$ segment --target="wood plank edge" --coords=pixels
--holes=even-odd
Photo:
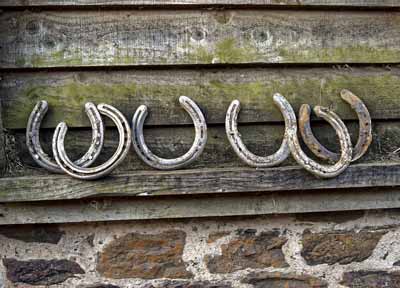
[[[55,10],[62,9],[83,9],[87,10],[98,9],[171,9],[232,9],[236,8],[241,9],[252,9],[256,8],[273,9],[349,9],[379,9],[400,7],[400,3],[389,1],[373,2],[360,0],[352,2],[346,1],[333,1],[329,2],[323,1],[309,1],[305,0],[300,3],[297,1],[288,1],[285,3],[280,3],[272,1],[248,1],[244,0],[238,1],[222,1],[200,1],[196,3],[189,1],[126,1],[120,2],[118,1],[102,3],[85,3],[79,2],[71,4],[70,2],[60,1],[38,1],[33,3],[17,1],[5,1],[0,4],[0,8],[6,10],[41,9]]]
[[[240,216],[300,213],[385,209],[400,208],[400,189],[383,189],[379,192],[374,189],[362,191],[333,190],[328,193],[312,191],[295,193],[275,193],[263,195],[253,193],[249,195],[192,198],[188,197],[179,198],[173,197],[162,199],[130,199],[98,199],[90,201],[83,201],[24,203],[7,203],[0,204],[0,225],[50,223],[66,223],[137,220],[184,218]]]
[[[237,168],[195,169],[163,172],[157,171],[143,171],[127,174],[119,174],[108,177],[102,180],[92,181],[81,181],[64,176],[47,176],[43,177],[33,176],[0,178],[0,202],[42,201],[91,198],[95,197],[138,196],[154,197],[169,195],[224,194],[222,193],[293,191],[326,189],[400,186],[400,164],[374,163],[352,165],[338,177],[330,179],[318,179],[298,166],[281,167],[265,169]]]

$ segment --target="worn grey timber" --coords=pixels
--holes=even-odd
[[[143,10],[77,11],[73,10],[32,12],[24,11],[13,11],[0,14],[0,37],[1,41],[0,66],[4,68],[86,66],[111,65],[156,65],[234,63],[397,63],[400,59],[400,14],[395,11],[328,11],[264,10],[230,10],[218,11],[180,9],[176,10]]]
[[[2,116],[3,116],[2,112],[2,108],[1,99],[0,100],[0,177],[4,175],[6,167],[6,162],[7,160],[5,152],[5,141],[3,125],[2,120]]]
[[[145,105],[152,111],[146,120],[145,125],[170,125],[193,124],[190,118],[180,107],[178,99],[181,94],[190,97],[201,107],[209,124],[224,124],[226,112],[232,100],[238,99],[243,107],[238,118],[238,123],[283,122],[283,117],[273,102],[272,95],[278,92],[286,97],[297,113],[302,104],[306,103],[312,106],[319,105],[329,107],[344,120],[358,120],[357,115],[346,102],[340,98],[340,91],[345,88],[357,95],[365,104],[370,112],[372,119],[400,119],[400,107],[397,102],[400,97],[400,70],[398,66],[386,67],[366,67],[336,66],[321,68],[302,67],[260,69],[254,68],[230,69],[203,69],[149,70],[58,72],[44,73],[2,73],[3,80],[0,84],[0,93],[3,103],[3,121],[6,128],[25,128],[30,113],[38,100],[46,100],[49,104],[49,110],[42,124],[43,128],[55,127],[59,122],[64,121],[71,127],[91,127],[82,108],[88,100],[97,104],[105,102],[119,109],[130,120],[138,106]]]
[[[396,188],[366,190],[348,189],[324,191],[303,191],[298,193],[282,192],[266,194],[250,193],[243,195],[216,196],[208,195],[196,198],[190,197],[168,197],[152,199],[136,198],[110,198],[62,201],[49,201],[30,203],[0,203],[0,225],[19,224],[88,222],[97,221],[143,220],[154,219],[205,217],[237,216],[252,215],[263,215],[286,213],[299,213],[380,209],[396,208],[400,206],[400,190]]]
[[[231,147],[225,134],[224,125],[208,127],[208,139],[203,152],[197,160],[188,166],[189,169],[243,167],[246,166],[236,155]],[[182,127],[149,127],[144,129],[144,136],[147,144],[152,151],[163,157],[177,157],[190,149],[194,138],[192,126],[184,126]],[[375,121],[373,128],[374,139],[367,153],[356,163],[374,163],[391,162],[400,163],[400,152],[396,150],[400,147],[400,123],[396,121]],[[284,125],[258,124],[239,125],[239,130],[248,149],[258,155],[270,155],[280,148],[284,131]],[[25,132],[20,130],[14,130],[7,133],[8,144],[7,149],[14,152],[10,154],[6,176],[48,175],[47,171],[39,167],[30,155],[25,143]],[[77,159],[89,148],[91,141],[91,129],[70,129],[66,138],[65,148],[72,159]],[[313,132],[317,139],[326,147],[333,151],[339,151],[339,144],[334,131],[325,121],[320,122],[313,122]],[[127,173],[132,171],[145,170],[153,171],[153,169],[141,161],[132,148],[126,159],[116,168],[116,173]],[[98,164],[106,161],[112,156],[118,144],[118,134],[116,129],[107,129],[104,146],[98,160]],[[44,151],[51,154],[52,149],[51,145],[54,129],[44,129],[41,133],[41,141]],[[346,123],[353,140],[355,144],[358,136],[358,123],[354,121]],[[281,165],[288,166],[297,164],[291,156]],[[19,165],[11,165],[16,162]]]
[[[4,0],[0,3],[0,7],[25,7],[25,8],[41,6],[78,6],[83,7],[92,6],[96,7],[97,6],[105,7],[122,6],[138,7],[146,5],[151,6],[179,6],[202,5],[212,6],[215,5],[234,5],[265,6],[263,5],[271,6],[306,7],[310,6],[347,7],[374,7],[378,8],[383,7],[400,7],[400,3],[396,0],[299,0],[231,0],[117,0],[113,1],[99,0]]]
[[[0,225],[35,223],[64,223],[197,217],[209,217],[395,208],[400,207],[400,0],[114,0],[0,0],[0,152]],[[87,101],[113,105],[129,120],[140,105],[146,105],[151,112],[144,123],[144,138],[150,150],[164,159],[178,157],[189,149],[194,140],[192,120],[180,107],[178,99],[184,94],[199,105],[208,125],[208,140],[200,157],[181,171],[157,171],[143,163],[131,148],[126,158],[111,175],[101,180],[83,181],[63,175],[50,174],[32,159],[26,146],[26,127],[29,115],[37,101],[46,100],[50,108],[40,128],[42,149],[52,155],[51,139],[58,122],[65,121],[69,128],[65,141],[65,150],[72,159],[79,159],[91,144],[91,126],[82,108]],[[284,131],[283,117],[273,102],[273,93],[280,93],[288,100],[297,114],[302,104],[326,106],[339,115],[348,128],[353,146],[357,140],[359,129],[357,114],[340,97],[341,89],[348,89],[361,98],[371,115],[373,141],[366,154],[336,178],[322,180],[309,174],[290,156],[278,167],[262,169],[247,168],[234,153],[225,134],[224,123],[229,104],[235,99],[240,101],[242,109],[238,118],[238,128],[244,143],[253,154],[266,156],[276,151],[281,144]],[[311,121],[312,132],[325,148],[340,153],[338,140],[333,128],[313,114]],[[113,155],[118,144],[118,134],[113,122],[105,119],[106,130],[103,149],[94,166],[104,162]],[[301,145],[308,156],[313,154]]]
[[[91,197],[114,196],[140,196],[177,195],[215,193],[285,191],[293,191],[294,194],[301,190],[373,187],[385,187],[400,186],[400,164],[357,164],[351,166],[336,178],[321,180],[310,174],[300,167],[296,166],[264,169],[244,168],[228,168],[180,170],[167,172],[153,171],[136,172],[127,174],[115,174],[101,180],[93,181],[85,181],[73,179],[66,176],[9,177],[0,179],[0,202],[10,202],[77,199]]]

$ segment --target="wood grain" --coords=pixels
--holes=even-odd
[[[297,112],[301,104],[307,103],[312,106],[319,105],[331,107],[344,120],[356,120],[356,115],[347,103],[341,100],[339,93],[345,88],[353,92],[363,100],[368,108],[373,119],[400,119],[400,70],[399,66],[387,67],[365,67],[336,66],[329,68],[277,68],[259,69],[253,68],[231,69],[194,69],[160,70],[92,71],[71,72],[11,73],[1,75],[3,79],[0,83],[0,93],[3,103],[3,116],[4,126],[9,129],[25,128],[30,113],[37,101],[46,99],[51,107],[41,127],[54,127],[60,122],[65,120],[70,127],[86,127],[91,126],[82,108],[87,101],[98,103],[104,102],[112,105],[121,110],[130,121],[137,106],[144,104],[149,107],[149,114],[145,125],[171,125],[192,124],[191,119],[178,103],[179,96],[184,95],[196,101],[203,110],[209,124],[224,123],[226,111],[231,101],[237,98],[243,106],[239,116],[239,123],[282,122],[283,118],[272,100],[272,95],[277,92],[285,96]]]
[[[98,6],[102,7],[123,6],[158,6],[182,6],[203,5],[207,6],[222,5],[239,5],[274,6],[305,7],[310,6],[353,7],[399,7],[400,3],[396,0],[312,0],[245,0],[165,0],[112,0],[114,1],[104,0],[4,0],[0,2],[0,7],[15,7],[60,6]]]
[[[6,144],[5,141],[3,125],[2,118],[2,108],[1,99],[0,101],[0,177],[4,175],[5,171],[6,163],[5,144]]]
[[[285,213],[300,213],[381,209],[399,208],[400,204],[400,190],[396,188],[381,188],[377,189],[333,189],[328,191],[299,191],[295,193],[282,191],[273,193],[248,193],[237,195],[210,195],[183,197],[160,197],[149,199],[141,197],[119,198],[87,199],[63,201],[48,201],[25,203],[0,203],[0,225],[48,223],[67,223],[103,221],[140,220],[203,217],[212,217],[258,215],[264,215]]]
[[[162,157],[170,158],[181,156],[191,147],[194,137],[194,129],[190,127],[152,127],[144,129],[146,142],[153,152]],[[199,158],[188,167],[192,169],[211,168],[247,167],[234,153],[226,137],[224,126],[219,125],[208,127],[208,139],[205,149]],[[387,162],[400,161],[400,153],[394,153],[400,146],[400,121],[376,121],[373,125],[373,141],[367,153],[357,163]],[[258,155],[271,155],[279,149],[284,131],[283,124],[271,125],[258,124],[260,125],[239,125],[239,130],[248,149]],[[8,131],[7,136],[9,140],[7,150],[13,152],[8,154],[7,168],[7,176],[49,175],[49,172],[39,167],[29,154],[25,142],[25,133],[22,129],[17,131]],[[66,142],[66,150],[71,159],[78,159],[88,149],[91,139],[91,130],[83,129],[68,131]],[[326,122],[312,122],[312,127],[315,134],[324,146],[334,151],[339,151],[338,141],[334,131]],[[129,171],[148,170],[153,171],[153,169],[142,162],[132,149],[126,158],[117,169],[117,173],[125,173]],[[116,129],[107,129],[105,145],[96,163],[102,163],[108,160],[114,152],[118,144],[118,134]],[[44,150],[51,155],[51,145],[53,129],[46,129],[41,131],[41,142]],[[353,143],[357,143],[358,131],[358,125],[356,121],[346,123],[351,134]],[[298,165],[290,156],[282,165],[285,166]],[[313,153],[308,153],[311,157]]]
[[[45,11],[41,12],[15,11],[0,14],[0,67],[6,68],[117,65],[156,65],[232,63],[395,63],[400,61],[400,14],[394,11],[321,11],[269,10],[235,10],[211,11],[189,10],[123,10],[101,11]]]
[[[352,165],[343,173],[336,178],[322,180],[315,177],[298,166],[265,169],[239,168],[197,169],[172,171],[168,172],[152,171],[145,171],[126,174],[115,174],[101,180],[93,181],[85,181],[73,179],[67,176],[59,176],[55,175],[49,176],[12,177],[0,179],[0,202],[10,202],[77,199],[92,197],[127,196],[185,195],[190,194],[246,192],[289,191],[325,189],[376,187],[385,187],[400,186],[400,164],[380,163],[382,164],[360,164]]]

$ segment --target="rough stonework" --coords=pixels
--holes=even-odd
[[[303,246],[302,255],[309,265],[325,264],[332,264],[337,263],[344,264],[348,264],[352,262],[360,262],[368,258],[372,253],[378,242],[385,233],[386,232],[357,232],[353,231],[334,233],[330,232],[324,233],[312,233],[306,229],[302,240]]]
[[[222,255],[212,256],[207,256],[206,258],[207,266],[211,273],[228,273],[248,268],[261,268],[272,267],[279,268],[288,266],[282,251],[282,247],[286,242],[286,238],[279,235],[279,231],[271,231],[267,232],[263,232],[258,235],[251,233],[247,233],[239,234],[239,236],[221,247]]]
[[[32,285],[51,285],[61,283],[77,274],[83,274],[86,272],[77,263],[66,260],[48,260],[38,259],[27,261],[19,261],[15,259],[3,259],[3,263],[7,271],[7,277],[11,282],[18,283],[24,283]]]
[[[254,288],[310,288],[327,288],[327,283],[317,278],[307,275],[300,275],[289,273],[288,274],[284,273],[277,272],[273,273],[269,272],[254,272],[256,273],[251,273],[242,280],[243,283],[247,283],[253,285]]]
[[[342,282],[340,283],[350,288],[396,288],[400,287],[400,271],[390,273],[385,271],[357,271],[353,272],[348,272],[344,273]]]
[[[147,284],[140,288],[233,288],[230,284],[223,282],[198,281],[197,281],[167,281],[157,284]]]
[[[104,249],[100,255],[97,269],[104,277],[117,279],[126,278],[141,278],[145,279],[168,278],[191,278],[192,274],[186,270],[186,265],[182,259],[182,255],[185,244],[186,233],[182,231],[168,231],[160,234],[144,234],[134,233],[128,234],[113,241]]]
[[[109,284],[95,283],[97,284],[85,285],[80,285],[77,287],[75,288],[121,288],[120,286],[112,285],[113,284]]]
[[[64,232],[59,230],[57,225],[8,225],[6,226],[0,226],[0,235],[10,238],[26,242],[49,243],[53,244],[57,244],[60,240],[64,234]]]
[[[373,288],[399,288],[400,268],[400,209],[393,210],[356,212],[356,214],[336,212],[337,216],[319,213],[311,214],[254,216],[187,219],[108,222],[28,226],[27,233],[12,226],[4,226],[0,235],[0,288],[179,288]],[[25,235],[45,235],[44,231],[62,231],[55,240],[44,241],[48,236],[38,237]],[[21,234],[27,241],[19,240]]]
[[[220,231],[218,232],[212,233],[208,236],[207,243],[213,243],[219,239],[224,237],[230,234],[232,232],[224,231]]]

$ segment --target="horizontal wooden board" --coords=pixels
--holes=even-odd
[[[331,107],[343,120],[356,119],[356,115],[349,105],[340,98],[339,93],[343,88],[349,89],[361,98],[368,108],[373,119],[400,119],[400,70],[399,66],[387,67],[353,67],[335,66],[327,68],[277,68],[259,69],[253,68],[231,69],[219,69],[145,70],[68,72],[12,73],[1,75],[0,94],[3,104],[3,120],[5,128],[25,128],[30,113],[37,101],[48,100],[50,108],[42,127],[54,127],[61,121],[66,121],[70,127],[86,127],[90,125],[83,108],[87,101],[98,103],[104,102],[113,105],[124,113],[129,120],[138,106],[145,103],[149,108],[149,115],[146,124],[155,125],[169,125],[192,124],[191,119],[180,106],[178,100],[179,96],[185,95],[196,101],[205,113],[207,122],[211,124],[224,123],[226,111],[231,101],[237,99],[241,101],[242,107],[239,118],[240,123],[273,122],[282,121],[282,116],[272,101],[272,95],[277,92],[285,96],[297,112],[301,104],[320,105]]]
[[[0,103],[0,176],[4,175],[6,168],[6,163],[5,146],[5,142],[4,131],[2,121],[2,109],[1,100]]]
[[[157,128],[153,127],[144,129],[146,142],[152,151],[162,157],[170,158],[182,155],[189,149],[192,144],[195,130],[191,127],[179,127]],[[226,137],[224,126],[213,126],[208,128],[208,140],[204,151],[198,159],[187,168],[212,168],[247,167],[236,155],[232,149]],[[387,162],[400,161],[400,151],[396,151],[400,148],[400,122],[385,121],[373,123],[373,141],[367,153],[356,163]],[[7,136],[8,141],[7,150],[7,176],[49,175],[48,171],[38,167],[30,155],[25,143],[25,131],[8,131]],[[269,155],[277,151],[280,146],[284,131],[284,125],[240,125],[239,129],[245,143],[252,152],[258,155]],[[68,130],[66,141],[66,150],[71,159],[77,159],[87,151],[91,140],[91,130]],[[325,122],[313,122],[312,126],[316,136],[325,146],[334,151],[339,150],[334,130]],[[139,159],[132,149],[128,156],[117,169],[116,173],[125,173],[129,171],[148,170],[154,170]],[[107,129],[105,145],[97,163],[103,163],[112,156],[118,144],[118,134],[115,129]],[[42,148],[51,155],[51,144],[53,129],[46,129],[41,132]],[[357,143],[358,133],[358,122],[346,123],[352,136],[353,143]],[[295,161],[290,156],[281,166],[297,165]]]
[[[395,11],[307,11],[285,10],[241,10],[205,11],[184,9],[175,11],[167,10],[137,10],[89,11],[47,11],[39,12],[17,11],[5,12],[0,15],[0,67],[6,68],[117,65],[142,65],[236,63],[362,63],[400,62],[400,14]]]
[[[304,7],[313,6],[352,7],[400,7],[399,1],[395,0],[300,0],[302,1],[296,0],[111,0],[113,1],[105,0],[2,0],[0,3],[0,7],[22,7],[61,6],[77,6],[81,7],[94,6],[106,7],[121,6],[160,6],[183,6],[202,5],[206,6],[223,5],[238,5],[275,6]]]
[[[400,186],[400,164],[379,163],[381,164],[353,164],[337,177],[329,179],[319,179],[297,166],[272,168],[267,169],[241,168],[195,169],[171,171],[144,171],[125,174],[115,174],[101,180],[93,181],[85,181],[73,179],[67,176],[44,176],[10,177],[0,179],[0,202],[10,202],[79,199],[91,197],[118,196],[148,196],[171,195],[246,192],[291,191],[295,194],[300,190],[328,189]]]
[[[349,189],[322,191],[279,192],[266,194],[248,193],[241,195],[205,195],[201,197],[164,197],[147,199],[142,197],[93,199],[62,201],[54,201],[23,203],[0,203],[0,225],[48,223],[73,223],[80,222],[136,220],[207,217],[258,215],[264,215],[286,213],[300,213],[380,209],[396,208],[400,207],[400,190],[396,188],[378,189]]]

